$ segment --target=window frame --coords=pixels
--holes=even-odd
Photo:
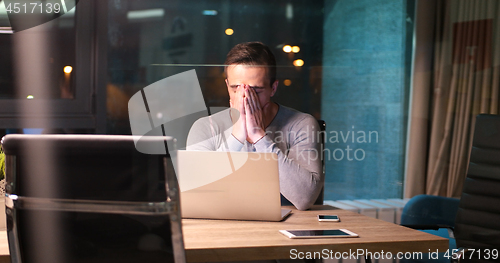
[[[75,99],[46,99],[42,100],[12,99],[0,99],[0,128],[96,128],[96,122],[95,107],[96,79],[93,70],[97,68],[95,63],[96,59],[95,30],[95,7],[96,5],[94,1],[79,1],[75,11],[75,26],[76,34],[75,59],[76,63],[74,71],[75,73]],[[36,110],[48,102],[51,104],[51,112],[40,113]]]

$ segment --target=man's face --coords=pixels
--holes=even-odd
[[[249,65],[242,65],[238,64],[236,65],[229,65],[226,70],[227,76],[226,82],[230,98],[232,101],[236,101],[234,96],[236,96],[236,92],[239,86],[244,84],[248,85],[253,89],[254,89],[258,97],[261,107],[270,102],[270,98],[275,94],[278,82],[276,81],[271,85],[270,81],[267,75],[267,70],[265,67],[261,67]]]

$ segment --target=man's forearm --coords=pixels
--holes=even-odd
[[[298,210],[305,210],[309,208],[313,205],[319,194],[323,185],[324,180],[322,170],[321,159],[316,147],[296,147],[288,153],[283,153],[271,139],[266,136],[254,145],[258,152],[273,152],[277,153],[279,160],[280,186],[280,190],[284,197],[288,199]],[[296,158],[291,158],[292,155]]]

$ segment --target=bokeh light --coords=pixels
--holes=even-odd
[[[64,70],[64,72],[69,74],[70,73],[72,72],[72,67],[70,66],[65,66],[63,70]]]
[[[298,60],[294,60],[293,63],[294,66],[301,67],[304,65],[304,61],[301,59],[296,59]]]

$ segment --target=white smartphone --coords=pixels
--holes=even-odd
[[[336,215],[318,215],[318,221],[322,221],[339,222],[340,220],[340,218]]]
[[[303,238],[328,238],[351,237],[357,237],[359,236],[355,233],[345,229],[330,229],[326,230],[279,230],[279,232],[288,237],[292,239]]]

